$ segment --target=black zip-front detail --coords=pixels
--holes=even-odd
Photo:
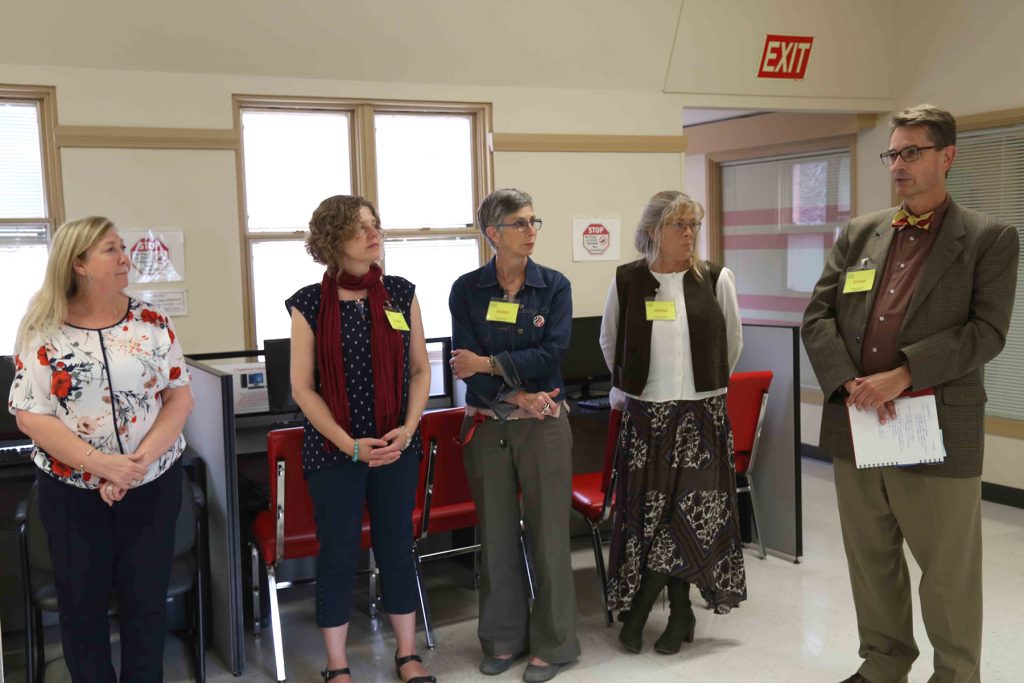
[[[120,436],[117,422],[116,407],[116,402],[113,389],[112,378],[109,367],[110,365],[105,346],[102,331],[97,331],[103,360],[103,366],[108,382],[108,389],[110,396],[112,417],[115,435],[122,455],[126,453]]]

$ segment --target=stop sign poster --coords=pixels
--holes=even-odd
[[[621,220],[616,217],[600,217],[596,218],[573,218],[573,261],[617,261],[620,257]]]
[[[185,257],[183,231],[175,230],[149,229],[151,230],[128,230],[120,232],[130,260],[129,283],[174,282],[184,280],[185,266]]]

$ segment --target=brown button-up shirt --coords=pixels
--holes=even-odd
[[[927,231],[910,225],[896,229],[888,253],[864,336],[861,357],[861,367],[865,375],[891,370],[905,362],[898,349],[898,336],[908,307],[949,205],[949,195],[936,210]]]

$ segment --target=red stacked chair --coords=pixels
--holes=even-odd
[[[747,493],[751,496],[752,518],[757,534],[761,558],[765,559],[766,555],[761,529],[756,522],[759,516],[757,498],[753,477],[761,431],[767,404],[768,393],[774,374],[769,371],[732,373],[727,396],[727,412],[732,426],[736,471],[738,478],[737,493]]]
[[[426,592],[423,584],[422,561],[445,558],[467,553],[477,553],[480,549],[476,534],[478,519],[465,472],[460,433],[465,414],[464,407],[425,412],[421,419],[420,428],[424,450],[424,456],[421,467],[421,484],[413,517],[414,535],[413,551],[415,558],[417,586],[428,646],[432,650],[436,645]],[[469,545],[425,554],[420,551],[420,542],[431,533],[439,533],[470,527],[474,528],[474,542]],[[533,593],[533,582],[525,539],[521,533],[520,549]],[[474,555],[474,568],[479,556]],[[474,571],[474,583],[478,572]]]
[[[607,625],[611,626],[613,622],[612,612],[608,607],[608,591],[607,578],[602,546],[602,538],[599,526],[610,517],[614,495],[617,444],[619,435],[622,414],[619,409],[610,410],[603,469],[597,472],[574,475],[572,481],[572,509],[590,524],[596,566],[602,586]]]

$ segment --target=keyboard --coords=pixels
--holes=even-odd
[[[596,397],[578,401],[577,404],[581,407],[592,410],[601,410],[610,408],[610,397]]]
[[[22,465],[31,464],[29,457],[34,447],[31,444],[6,447],[0,447],[0,467],[17,466]]]

